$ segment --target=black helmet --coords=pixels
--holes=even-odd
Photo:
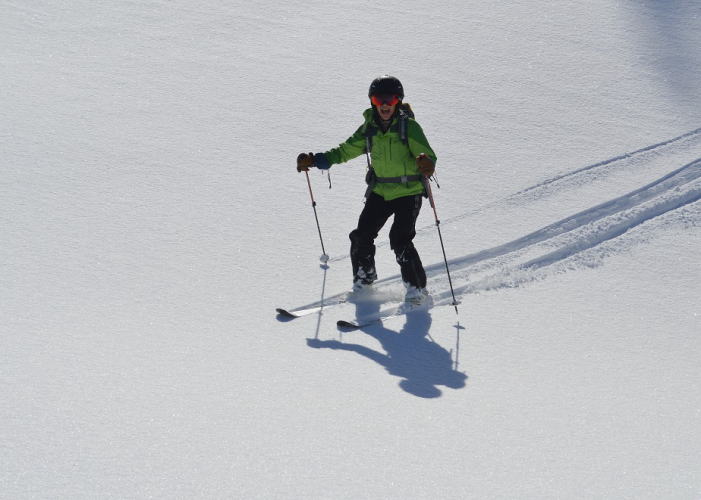
[[[400,99],[404,99],[404,91],[401,82],[395,77],[388,75],[384,75],[374,79],[369,88],[368,97],[372,97],[374,95],[381,95],[385,94],[392,95],[397,95]]]

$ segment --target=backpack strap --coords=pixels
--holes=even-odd
[[[366,154],[370,154],[372,147],[372,140],[374,136],[378,133],[378,127],[374,125],[369,124],[366,128],[364,133],[366,141]]]
[[[419,181],[423,180],[423,175],[404,175],[406,176],[388,177],[375,177],[375,183],[406,183],[414,181]]]
[[[367,162],[366,182],[368,186],[365,193],[365,198],[368,199],[375,185],[376,176],[372,167],[370,154],[372,147],[372,138],[378,131],[377,127],[368,125],[365,130],[365,138],[366,144],[365,151]]]
[[[414,118],[415,116],[411,107],[408,103],[401,103],[399,111],[399,134],[401,139],[404,144],[408,144],[408,123],[410,118]]]
[[[398,129],[398,133],[402,142],[406,145],[408,144],[408,124],[409,116],[402,110],[399,111]]]

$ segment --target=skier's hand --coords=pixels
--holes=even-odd
[[[422,153],[416,157],[416,164],[419,171],[423,176],[430,177],[435,171],[435,165],[432,159],[425,154],[426,153]]]
[[[310,152],[311,153],[302,153],[298,155],[297,160],[297,171],[299,172],[304,171],[308,171],[309,168],[314,166],[314,154]]]

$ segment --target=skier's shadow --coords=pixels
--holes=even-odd
[[[437,386],[443,386],[455,389],[463,388],[468,375],[456,370],[457,363],[452,358],[451,353],[434,341],[428,335],[432,321],[430,313],[424,309],[406,313],[406,322],[399,332],[389,330],[382,323],[362,328],[361,331],[379,341],[385,354],[362,345],[333,340],[323,341],[316,338],[307,340],[308,345],[313,348],[327,348],[354,352],[374,361],[381,365],[391,374],[402,378],[398,385],[405,391],[421,398],[436,398],[441,396],[442,392]],[[363,317],[379,311],[379,305],[368,303],[356,303],[357,317]]]

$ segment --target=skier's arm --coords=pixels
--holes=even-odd
[[[355,133],[344,142],[337,147],[323,153],[321,153],[326,161],[326,165],[320,165],[318,159],[319,154],[315,155],[315,163],[318,168],[328,168],[332,165],[346,162],[361,155],[365,152],[365,126],[363,125],[357,129]]]
[[[315,349],[328,348],[335,350],[343,350],[355,352],[383,366],[388,366],[389,357],[376,351],[361,345],[354,344],[350,344],[334,340],[323,341],[318,339],[307,339],[307,345]]]
[[[423,153],[433,161],[434,167],[437,160],[437,156],[430,146],[420,125],[414,120],[409,120],[407,130],[408,145],[411,153],[415,157],[417,157]]]

